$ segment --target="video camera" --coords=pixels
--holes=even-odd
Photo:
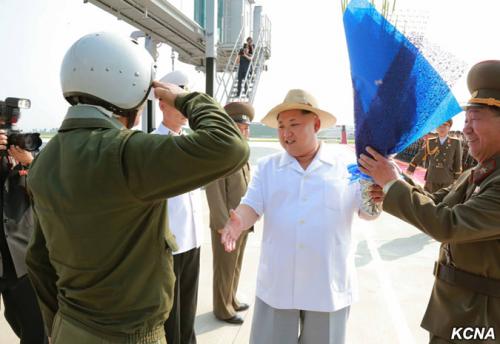
[[[30,100],[18,98],[8,97],[4,101],[0,101],[0,129],[6,129],[8,138],[8,142],[7,147],[14,145],[19,147],[27,151],[37,151],[42,144],[42,141],[39,133],[21,133],[21,131],[15,129],[15,125],[20,117],[20,109],[22,108],[26,109],[30,108],[31,104]]]

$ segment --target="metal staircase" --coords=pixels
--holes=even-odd
[[[151,44],[165,43],[176,49],[180,61],[196,66],[200,71],[205,69],[205,56],[206,44],[205,30],[197,23],[185,15],[167,0],[82,0],[86,3],[90,3],[137,28],[146,34],[151,38]],[[266,60],[270,58],[271,50],[271,23],[268,17],[262,14],[262,6],[256,6],[254,12],[254,27],[253,38],[255,43],[254,54],[246,75],[242,83],[242,94],[237,96],[237,77],[238,67],[236,60],[239,50],[243,45],[246,31],[242,28],[235,44],[231,47],[231,43],[219,43],[217,50],[217,87],[214,96],[222,104],[232,101],[254,101],[259,81],[262,73],[266,68]],[[245,93],[245,83],[248,87]]]
[[[218,75],[217,82],[218,83],[215,94],[215,98],[222,104],[235,101],[244,101],[253,103],[256,93],[262,72],[267,70],[266,61],[270,58],[271,52],[271,23],[267,16],[262,16],[261,21],[261,26],[255,44],[254,52],[246,74],[242,81],[241,94],[237,95],[238,76],[238,69],[237,58],[239,50],[243,47],[244,41],[243,30],[241,30],[237,40],[230,54],[223,72]]]

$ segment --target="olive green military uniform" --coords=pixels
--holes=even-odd
[[[433,194],[427,193],[420,188],[403,181],[397,181],[389,189],[385,197],[383,205],[384,210],[408,222],[442,243],[438,261],[434,271],[436,278],[432,294],[421,325],[432,334],[431,343],[443,343],[447,341],[460,344],[464,340],[452,340],[453,328],[484,327],[486,332],[492,327],[497,340],[471,340],[466,343],[498,343],[500,336],[500,155],[464,173],[454,184]]]
[[[206,189],[207,199],[210,211],[210,222],[213,257],[213,302],[214,314],[218,319],[225,320],[232,318],[236,315],[238,309],[241,309],[243,305],[237,300],[236,296],[247,237],[249,231],[244,231],[238,240],[235,249],[229,253],[224,250],[218,230],[222,229],[228,220],[230,209],[236,209],[247,190],[250,179],[250,164],[246,163],[243,168],[229,176],[220,179],[208,185]],[[254,117],[254,107],[248,102],[232,102],[225,105],[225,109],[234,121],[240,124],[249,125]]]
[[[424,188],[429,192],[434,192],[440,189],[448,186],[456,180],[462,171],[462,146],[460,140],[448,136],[443,144],[441,144],[438,137],[432,138],[425,141],[424,145],[410,162],[408,169],[409,172],[413,172],[423,159],[427,161],[426,166],[427,169]]]
[[[229,210],[234,209],[238,206],[247,189],[250,179],[250,168],[248,162],[243,168],[228,177],[222,178],[208,185],[206,189],[206,193],[210,212],[210,224],[212,240],[213,262],[213,304],[215,316],[220,319],[228,319],[232,317],[236,314],[236,309],[240,307],[236,295],[247,237],[249,231],[244,231],[238,240],[236,244],[235,250],[229,253],[224,250],[218,230],[222,229],[229,218]]]
[[[163,325],[172,306],[174,279],[171,251],[176,249],[175,241],[167,226],[166,199],[191,190],[240,169],[248,158],[249,149],[233,122],[214,100],[203,94],[191,93],[177,97],[175,105],[188,119],[194,134],[183,136],[153,135],[125,129],[116,119],[106,116],[98,107],[81,105],[71,107],[57,135],[51,140],[33,163],[28,182],[32,192],[37,222],[27,256],[28,270],[37,294],[46,326],[53,343],[89,344],[98,343],[155,343],[165,339]]]

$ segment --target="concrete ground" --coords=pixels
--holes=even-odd
[[[384,213],[378,220],[371,222],[356,219],[353,230],[357,248],[355,257],[360,289],[360,300],[352,306],[348,325],[347,344],[403,344],[424,343],[428,342],[428,333],[418,326],[427,305],[433,282],[432,269],[439,247],[437,243],[421,232],[390,215]],[[208,228],[208,208],[204,203],[205,217],[207,227],[201,252],[201,265],[198,308],[196,323],[198,344],[211,344],[248,343],[253,312],[253,306],[241,315],[246,319],[242,326],[230,325],[215,319],[212,312],[212,260],[210,236]],[[238,294],[241,301],[254,304],[256,275],[260,251],[260,242],[262,231],[262,223],[258,222],[255,233],[250,236],[247,244]],[[258,157],[278,151],[279,147],[277,143],[262,142],[251,144],[252,150],[251,163],[255,163]],[[0,315],[0,344],[20,343],[4,319]]]

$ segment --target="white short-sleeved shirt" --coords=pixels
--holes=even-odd
[[[203,222],[201,192],[198,188],[194,190],[171,198],[167,200],[169,228],[175,236],[178,247],[177,251],[173,252],[174,255],[186,252],[192,249],[200,247],[202,242]],[[163,135],[177,135],[161,123],[158,128],[152,133]]]
[[[303,170],[295,158],[284,152],[261,159],[241,203],[252,207],[259,216],[264,215],[264,223],[261,253],[258,272],[256,293],[259,298],[274,308],[332,312],[349,305],[357,299],[357,282],[354,263],[354,251],[351,242],[351,226],[354,214],[357,214],[361,201],[358,183],[349,183],[346,159],[340,157],[335,153],[327,152],[324,144],[320,148],[307,170]]]

